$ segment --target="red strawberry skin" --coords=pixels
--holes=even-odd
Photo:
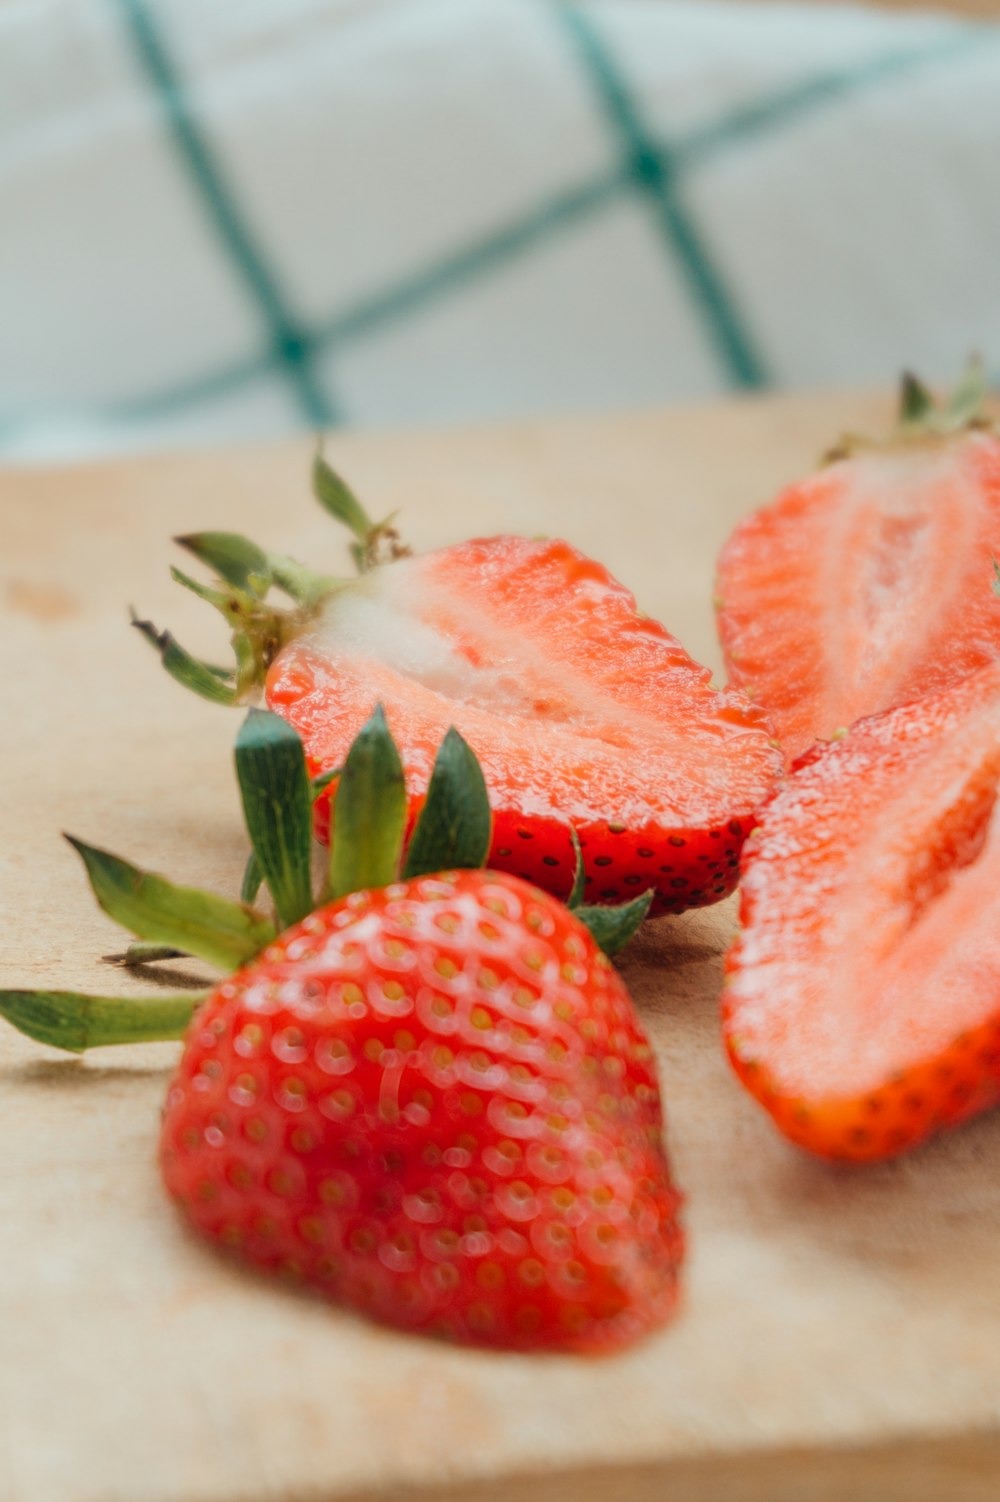
[[[773,504],[748,517],[736,529],[720,556],[717,587],[718,626],[731,681],[745,690],[769,713],[789,761],[859,718],[947,687],[1000,656],[1000,604],[990,592],[994,557],[1000,557],[1000,440],[987,431],[973,431],[945,437],[924,436],[857,452],[785,491]]]
[[[1000,665],[994,664],[940,694],[860,721],[844,738],[807,752],[765,808],[743,855],[740,935],[727,959],[723,1015],[724,1038],[736,1072],[791,1140],[826,1157],[868,1162],[898,1153],[1000,1101],[1000,820],[995,810],[1000,766]]]
[[[258,1267],[307,1283],[330,1298],[397,1327],[487,1346],[595,1352],[615,1350],[662,1323],[674,1310],[683,1242],[662,1142],[662,1114],[652,1055],[621,981],[581,924],[553,899],[506,874],[467,871],[411,880],[335,902],[279,937],[257,962],[218,985],[194,1019],[166,1104],[160,1158],[167,1188],[199,1233]]]
[[[382,703],[402,756],[415,811],[425,793],[436,749],[450,724],[463,734],[482,764],[495,816],[490,865],[521,876],[562,897],[570,892],[574,863],[569,826],[576,828],[584,855],[588,901],[617,902],[653,887],[656,912],[673,912],[717,901],[735,886],[741,844],[781,765],[766,717],[738,692],[713,690],[709,676],[662,626],[638,613],[633,596],[603,568],[563,542],[499,537],[469,542],[382,568],[333,598],[321,626],[280,652],[267,677],[266,702],[300,731],[314,773],[337,767],[377,700]],[[320,837],[328,833],[328,799],[317,808]]]

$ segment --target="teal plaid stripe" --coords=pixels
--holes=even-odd
[[[314,359],[321,353],[331,354],[472,284],[636,194],[651,207],[667,250],[683,273],[707,331],[735,384],[747,387],[768,383],[766,367],[679,191],[685,176],[721,153],[816,111],[835,106],[881,84],[923,68],[939,66],[997,42],[996,30],[966,24],[946,40],[890,52],[852,68],[823,74],[732,113],[667,144],[651,135],[621,70],[582,7],[550,0],[553,17],[591,82],[620,148],[619,164],[594,179],[573,185],[517,220],[423,268],[307,330],[298,325],[240,215],[235,200],[142,0],[115,0],[124,9],[138,52],[161,94],[179,152],[230,257],[255,300],[269,332],[266,353],[114,407],[100,414],[111,419],[151,419],[238,390],[254,380],[281,372],[293,383],[302,410],[312,424],[326,425],[339,419],[314,374]]]
[[[268,335],[268,353],[262,363],[266,367],[276,364],[285,370],[304,416],[312,425],[325,426],[334,419],[330,403],[314,369],[314,344],[310,335],[295,319],[272,271],[267,265],[240,212],[235,195],[191,109],[177,69],[159,27],[143,0],[119,0],[136,55],[161,99],[172,139],[207,215],[238,276],[254,300]]]
[[[626,171],[651,208],[673,262],[678,266],[706,331],[734,386],[759,388],[768,382],[761,355],[756,351],[733,298],[711,256],[693,217],[685,209],[678,174],[678,161],[671,149],[653,138],[625,78],[593,22],[572,5],[563,5],[557,10],[593,84],[623,155]]]

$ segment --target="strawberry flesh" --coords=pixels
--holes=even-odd
[[[307,1283],[327,1296],[391,1325],[481,1345],[598,1352],[615,1349],[661,1324],[674,1310],[683,1242],[662,1142],[662,1114],[652,1055],[620,979],[584,927],[555,900],[510,876],[463,870],[352,895],[319,911],[279,937],[255,963],[218,985],[195,1017],[166,1105],[160,1158],[167,1187],[198,1232],[259,1268]]]
[[[832,1158],[875,1159],[909,1148],[939,1128],[955,1124],[1000,1100],[1000,820],[996,808],[1000,761],[1000,665],[992,665],[942,693],[860,721],[846,737],[807,752],[763,811],[743,859],[741,933],[727,960],[724,1035],[735,1069],[789,1138]]]
[[[267,678],[267,703],[300,731],[314,773],[336,767],[376,701],[381,701],[402,756],[415,812],[426,790],[436,749],[447,726],[454,724],[480,758],[496,819],[490,862],[566,897],[575,865],[568,826],[576,828],[583,849],[588,900],[612,902],[654,887],[657,911],[674,911],[718,900],[735,885],[739,851],[757,807],[781,766],[765,717],[738,692],[713,690],[708,671],[696,664],[662,626],[638,613],[632,595],[600,566],[564,543],[500,537],[466,543],[381,568],[332,598],[320,627],[295,641],[277,657]],[[328,832],[329,799],[318,808],[321,837]]]
[[[746,689],[770,714],[789,761],[813,744],[864,716],[943,688],[1000,656],[1000,605],[990,591],[994,557],[1000,556],[1000,441],[988,432],[974,431],[957,436],[913,438],[834,463],[740,524],[721,553],[718,580],[718,626],[732,682]]]

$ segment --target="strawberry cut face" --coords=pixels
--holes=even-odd
[[[996,811],[1000,771],[1000,665],[992,665],[944,692],[862,721],[843,739],[807,753],[765,809],[744,857],[741,934],[728,959],[724,1015],[725,1040],[737,1072],[790,1138],[827,1156],[863,1159],[894,1154],[1000,1099],[1000,817]]]
[[[718,623],[732,681],[751,691],[770,714],[789,760],[858,718],[943,688],[1000,655],[1000,604],[991,593],[992,559],[1000,556],[1000,442],[990,433],[974,431],[955,436],[913,439],[837,462],[740,524],[720,557]]]
[[[675,1308],[682,1241],[662,1140],[662,1115],[652,1055],[621,981],[587,931],[556,901],[510,876],[464,870],[358,893],[315,913],[277,939],[258,961],[217,986],[193,1021],[164,1115],[160,1157],[168,1189],[198,1232],[264,1271],[279,1271],[388,1324],[482,1345],[597,1352],[615,1349],[662,1323]]]
[[[267,677],[267,702],[299,730],[315,772],[335,767],[376,701],[383,703],[418,807],[443,730],[453,723],[477,753],[484,772],[496,819],[490,865],[515,872],[564,897],[571,887],[574,860],[568,825],[577,829],[583,849],[589,901],[613,901],[653,885],[659,912],[715,901],[733,888],[739,850],[755,808],[774,780],[780,759],[769,742],[768,721],[740,693],[714,691],[709,676],[659,624],[638,614],[633,597],[602,568],[564,543],[501,537],[466,543],[379,569],[333,597],[319,626],[280,653]]]

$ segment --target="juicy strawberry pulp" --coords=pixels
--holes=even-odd
[[[736,1070],[788,1136],[814,1151],[837,1157],[873,1159],[911,1146],[939,1127],[955,1123],[1000,1099],[1000,818],[995,808],[1000,767],[1000,665],[993,665],[941,694],[861,721],[845,738],[808,753],[764,810],[744,857],[741,934],[727,961],[724,1035]]]
[[[682,1245],[663,1148],[661,1110],[651,1052],[620,980],[582,925],[552,899],[510,876],[461,871],[346,897],[281,936],[256,963],[219,985],[196,1016],[168,1099],[162,1134],[162,1166],[168,1188],[199,1231],[260,1267],[281,1271],[388,1323],[482,1344],[595,1351],[614,1348],[662,1322],[673,1310]]]
[[[673,911],[717,900],[735,885],[738,855],[754,809],[774,781],[779,764],[766,719],[738,693],[713,691],[709,676],[660,625],[638,614],[632,595],[602,568],[564,543],[503,537],[466,543],[383,567],[333,597],[321,626],[280,653],[267,678],[267,704],[297,727],[316,772],[337,766],[377,700],[382,703],[401,753],[415,806],[426,790],[435,752],[448,725],[455,724],[481,761],[496,820],[489,865],[514,872],[563,897],[570,891],[574,861],[568,826],[576,827],[583,849],[589,901],[613,901],[654,886],[658,911]]]
[[[751,692],[770,715],[789,759],[860,717],[945,687],[1000,655],[1000,603],[991,595],[992,558],[1000,555],[1000,441],[986,432],[968,432],[958,437],[912,439],[834,463],[740,524],[721,554],[718,581],[720,634],[732,681]]]

